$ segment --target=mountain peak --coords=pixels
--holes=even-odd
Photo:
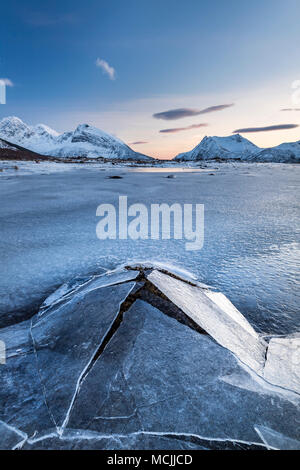
[[[24,124],[25,125],[21,119],[15,116],[6,116],[8,117],[5,117],[0,121],[5,123],[7,122],[16,123]]]
[[[236,159],[248,161],[269,162],[283,162],[296,163],[300,161],[300,142],[284,143],[272,148],[263,149],[258,147],[249,140],[239,134],[231,134],[233,135],[223,137],[213,136],[205,136],[199,144],[195,148],[188,152],[182,153],[175,157],[174,161],[187,161],[210,160],[218,158],[225,160],[231,160]]]
[[[37,132],[41,134],[46,133],[54,137],[56,137],[60,134],[48,126],[44,124],[37,124],[33,129]]]
[[[33,133],[30,126],[26,125],[22,120],[15,116],[4,117],[0,122],[0,138],[6,139],[15,143],[17,143],[20,138],[21,140],[29,138]]]
[[[0,122],[0,138],[19,145],[42,155],[46,155],[62,157],[81,157],[96,158],[100,157],[112,159],[116,158],[124,160],[150,160],[152,158],[136,152],[119,139],[97,128],[85,123],[78,125],[74,131],[66,132],[60,135],[55,131],[42,123],[35,126],[29,126],[20,119],[14,116],[3,118]]]
[[[240,158],[244,155],[249,155],[260,150],[257,146],[239,134],[235,134],[223,137],[215,136],[205,136],[199,144],[195,148],[188,152],[180,154],[175,157],[175,160],[179,161],[186,160],[206,160],[218,158],[225,159],[236,159]]]

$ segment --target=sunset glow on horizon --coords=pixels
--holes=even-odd
[[[6,19],[1,28],[0,76],[12,83],[7,90],[7,104],[0,106],[0,119],[6,116],[16,115],[29,124],[45,123],[60,133],[73,130],[81,123],[88,123],[118,137],[139,152],[161,159],[169,159],[196,146],[204,136],[227,136],[239,129],[248,131],[241,134],[261,148],[300,140],[300,71],[297,59],[300,40],[300,2],[296,0],[272,0],[245,2],[216,0],[213,4],[207,1],[190,0],[173,8],[173,0],[147,2],[135,0],[102,3],[95,0],[89,1],[88,7],[78,0],[46,3],[42,9],[38,0],[31,1],[28,8],[18,0],[2,5],[2,14]]]

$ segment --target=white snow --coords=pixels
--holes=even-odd
[[[241,155],[248,156],[259,150],[259,148],[251,142],[238,134],[226,137],[204,137],[202,141],[193,149],[191,151],[179,154],[175,158],[176,161],[194,160],[207,160],[217,158],[227,158],[232,159],[241,158]]]
[[[0,139],[0,149],[4,149],[17,150],[16,147],[13,146],[8,144],[4,141]]]
[[[43,124],[39,124],[36,126],[29,126],[17,117],[6,117],[0,121],[0,137],[10,142],[16,144],[43,155],[63,157],[114,158],[129,160],[137,160],[144,161],[151,160],[151,158],[136,152],[119,139],[105,132],[87,124],[81,124],[76,128],[74,132],[66,132],[60,135],[54,130]]]
[[[69,157],[79,157],[113,159],[144,161],[151,161],[152,158],[134,151],[120,139],[88,124],[80,124],[74,131],[70,131],[60,134],[43,123],[35,126],[29,126],[16,116],[3,118],[0,122],[0,148],[5,148],[1,142],[1,138],[13,144],[17,144],[25,148],[44,155],[68,158]],[[246,161],[296,163],[300,161],[300,141],[282,144],[276,147],[264,149],[258,147],[250,141],[238,134],[225,137],[207,136],[193,149],[187,152],[181,153],[174,158],[173,162],[211,160],[217,158],[225,160],[241,160]]]
[[[300,161],[300,141],[296,142],[284,143],[272,148],[264,149],[257,153],[256,153],[249,157],[250,160],[258,161],[271,162],[287,162],[291,163]]]
[[[239,159],[245,161],[268,162],[296,163],[300,161],[300,141],[297,142],[285,143],[275,147],[263,149],[256,146],[252,142],[238,134],[235,134],[227,137],[205,137],[195,148],[190,151],[182,153],[176,156],[174,160],[177,161],[184,161],[207,160],[218,158],[225,159]]]

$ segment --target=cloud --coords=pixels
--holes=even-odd
[[[204,123],[200,124],[196,124],[184,127],[178,128],[163,129],[158,132],[162,133],[175,133],[187,130],[199,128],[203,127],[207,127],[208,125],[207,123]]]
[[[149,142],[145,141],[135,141],[137,142],[132,142],[128,145],[137,145],[146,144]]]
[[[271,131],[284,130],[297,128],[299,126],[296,124],[284,124],[280,125],[277,125],[262,127],[244,128],[233,131],[233,135],[235,133],[243,133],[260,132]]]
[[[199,111],[197,110],[192,109],[188,108],[180,108],[176,109],[170,110],[167,111],[153,114],[153,117],[156,119],[171,120],[175,120],[180,119],[186,117],[194,116],[199,114]]]
[[[300,108],[284,108],[286,109],[282,109],[280,110],[285,112],[286,111],[300,111]]]
[[[7,86],[12,87],[14,86],[13,82],[10,79],[6,78],[0,78],[0,85],[4,85]]]
[[[225,104],[213,106],[206,108],[200,111],[199,114],[204,114],[214,112],[221,111],[230,107],[234,106],[234,103],[229,103],[231,104]]]
[[[103,73],[107,75],[108,76],[110,80],[115,80],[115,69],[108,64],[105,60],[98,58],[97,58],[96,62],[96,66],[102,69]]]
[[[185,117],[189,117],[214,112],[220,111],[233,106],[235,104],[233,103],[229,104],[223,104],[209,107],[202,110],[193,109],[189,108],[179,108],[170,110],[163,112],[153,114],[154,119],[175,120],[180,119]]]

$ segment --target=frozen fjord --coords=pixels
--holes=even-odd
[[[32,164],[33,171],[13,170],[4,169],[0,176],[1,205],[0,210],[1,231],[0,252],[2,266],[1,277],[0,319],[3,326],[17,318],[21,320],[32,316],[47,295],[64,282],[79,277],[132,260],[154,259],[179,266],[195,273],[198,278],[222,291],[259,332],[281,334],[297,332],[299,328],[299,301],[297,295],[299,248],[297,226],[299,219],[298,196],[299,166],[286,164],[214,164],[215,170],[201,173],[176,173],[176,179],[165,178],[165,173],[136,173],[125,167],[48,165]],[[203,249],[191,255],[185,251],[185,240],[150,240],[98,240],[95,231],[97,222],[96,209],[101,202],[117,204],[119,194],[128,195],[128,203],[205,203],[205,239]],[[106,177],[116,174],[124,177],[118,180],[111,180]]]

